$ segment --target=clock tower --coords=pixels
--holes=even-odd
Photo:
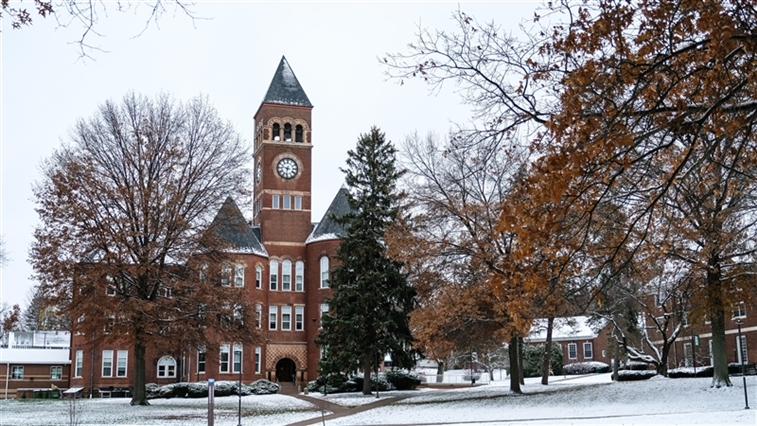
[[[261,239],[269,253],[282,253],[298,247],[304,249],[306,240],[311,231],[311,153],[312,149],[311,112],[313,107],[286,59],[282,57],[268,90],[254,118],[255,127],[254,136],[254,225],[260,227]]]

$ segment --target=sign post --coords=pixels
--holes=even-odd
[[[208,426],[214,426],[214,398],[215,378],[209,378],[208,381]]]

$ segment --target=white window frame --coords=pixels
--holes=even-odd
[[[593,343],[591,342],[584,342],[583,345],[583,358],[586,359],[593,359]]]
[[[272,197],[272,209],[279,209],[279,195],[277,194],[273,194]]]
[[[737,351],[737,361],[740,365],[742,362],[742,357],[744,358],[743,361],[744,365],[748,363],[748,351],[747,336],[745,335],[740,336],[736,335]]]
[[[291,260],[287,259],[282,262],[282,282],[281,291],[291,291],[292,271],[292,264]]]
[[[281,306],[281,330],[290,331],[292,327],[292,306]]]
[[[198,349],[197,354],[197,373],[200,374],[204,374],[206,371],[206,353],[204,349]]]
[[[62,380],[62,376],[63,368],[62,366],[51,366],[50,369],[50,380]]]
[[[733,312],[732,319],[744,319],[747,317],[746,313],[746,309],[745,302],[742,301],[733,305]]]
[[[259,265],[257,265],[256,268],[256,288],[260,289],[261,287],[262,289],[262,267]]]
[[[567,347],[568,349],[568,359],[577,359],[577,344],[575,343],[568,343]]]
[[[295,306],[295,331],[303,331],[304,329],[304,306]]]
[[[222,344],[220,347],[220,353],[219,360],[220,364],[219,369],[219,373],[230,373],[230,345],[226,344]]]
[[[232,363],[232,373],[241,373],[243,368],[243,350],[242,346],[238,344],[233,344]]]
[[[260,329],[262,328],[262,305],[260,304],[256,304],[256,320],[257,328]]]
[[[328,314],[329,309],[329,305],[326,303],[321,303],[320,306],[319,324],[319,328],[322,328],[322,319],[325,314]]]
[[[270,306],[269,307],[269,320],[268,329],[271,330],[276,330],[277,328],[278,316],[278,306],[272,305]]]
[[[102,350],[102,360],[101,377],[113,377],[113,350]]]
[[[285,210],[289,210],[293,207],[292,206],[291,196],[287,194],[284,194],[282,198],[282,208]]]
[[[173,357],[169,356],[163,356],[158,360],[157,367],[157,378],[176,378],[177,362]]]
[[[320,264],[320,288],[329,288],[329,258],[326,256],[321,257],[319,262]]]
[[[127,377],[128,371],[128,350],[118,350],[116,355],[116,377]]]
[[[77,350],[75,354],[75,362],[74,377],[77,378],[81,378],[83,373],[83,350]]]
[[[693,350],[693,346],[691,342],[685,342],[683,345],[683,352],[684,367],[692,367],[693,365],[693,358],[694,354]]]
[[[254,360],[255,364],[255,373],[260,373],[261,371],[261,346],[260,348],[259,346],[255,348],[255,356]]]
[[[304,291],[304,261],[297,261],[295,264],[295,286],[294,290],[298,292]]]
[[[270,291],[276,291],[278,288],[278,269],[279,262],[276,260],[270,260],[269,287]]]
[[[11,375],[10,379],[13,380],[23,380],[24,374],[24,366],[20,365],[14,365],[12,366],[11,367]]]
[[[228,287],[232,286],[231,285],[231,281],[230,280],[232,272],[232,266],[229,264],[224,263],[221,267],[220,276],[220,282],[221,286]]]
[[[302,210],[302,196],[298,195],[295,195],[294,198],[294,209],[297,210]]]
[[[239,263],[235,265],[235,270],[234,283],[235,287],[244,287],[245,281],[244,274],[245,276],[245,267],[243,264]]]

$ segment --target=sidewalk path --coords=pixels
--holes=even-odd
[[[392,397],[381,399],[375,402],[350,408],[333,403],[329,401],[299,394],[301,395],[292,395],[292,396],[311,403],[320,409],[331,412],[332,414],[327,415],[289,424],[288,426],[304,426],[321,424],[325,420],[329,420],[354,414],[385,406],[410,397],[413,395]]]

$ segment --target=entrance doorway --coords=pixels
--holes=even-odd
[[[296,371],[296,367],[294,361],[288,358],[284,358],[277,362],[276,367],[276,375],[277,379],[281,382],[289,382],[293,381],[293,376]]]

